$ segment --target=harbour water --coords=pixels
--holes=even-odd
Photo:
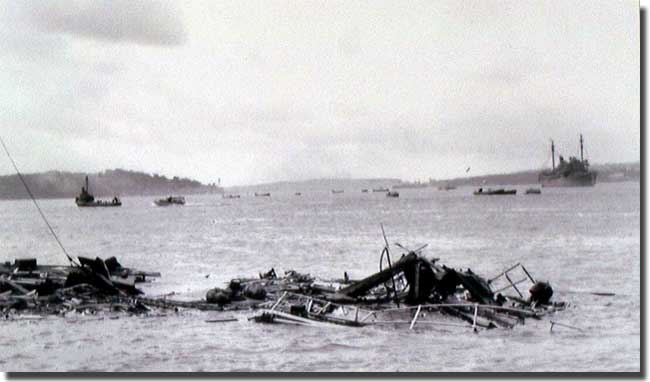
[[[568,301],[570,308],[550,318],[583,330],[555,327],[551,333],[549,320],[530,320],[512,330],[497,329],[476,333],[460,328],[418,328],[414,330],[378,328],[313,328],[249,323],[244,319],[248,313],[221,313],[242,320],[228,323],[205,323],[220,313],[182,311],[157,317],[101,317],[77,315],[29,320],[0,320],[0,371],[374,371],[640,371],[640,185],[635,182],[600,184],[590,188],[543,189],[541,195],[524,195],[525,186],[519,186],[517,196],[473,196],[469,187],[443,192],[432,188],[400,190],[399,199],[352,189],[336,195],[327,190],[295,196],[290,190],[260,199],[243,193],[241,199],[223,199],[218,195],[188,196],[186,206],[154,207],[154,197],[122,197],[123,207],[95,209],[76,208],[73,200],[44,200],[38,201],[71,255],[115,257],[125,266],[162,273],[162,277],[142,287],[147,294],[156,295],[174,292],[177,299],[203,298],[207,289],[222,285],[234,277],[254,276],[273,267],[280,272],[291,269],[325,278],[342,278],[344,270],[353,278],[360,278],[378,270],[383,241],[379,223],[383,223],[390,241],[412,247],[428,243],[423,255],[440,258],[448,266],[468,268],[481,275],[494,275],[515,262],[522,262],[537,279],[550,281],[555,290],[554,300]],[[0,260],[35,256],[40,263],[64,264],[66,260],[29,200],[0,202]],[[597,296],[586,292],[615,292],[615,297]]]

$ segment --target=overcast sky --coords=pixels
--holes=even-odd
[[[592,163],[639,161],[639,22],[637,1],[438,1],[208,1],[162,2],[138,0],[68,0],[64,1],[4,1],[0,3],[0,131],[23,172],[51,170],[94,171],[116,167],[190,177],[230,185],[327,177],[398,177],[406,180],[462,176],[468,166],[472,175],[550,166],[549,140],[553,138],[560,153],[577,154],[579,132],[585,135],[587,154]],[[9,160],[0,158],[0,174],[13,173]]]

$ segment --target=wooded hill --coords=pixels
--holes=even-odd
[[[73,198],[78,195],[85,181],[85,176],[88,175],[91,193],[97,197],[104,197],[138,195],[157,195],[211,193],[220,193],[224,190],[213,183],[206,185],[194,180],[176,177],[168,178],[163,175],[145,173],[120,169],[115,169],[91,174],[54,171],[50,171],[42,173],[23,174],[23,177],[36,198]],[[17,175],[0,176],[0,199],[18,199],[29,198],[28,193]]]

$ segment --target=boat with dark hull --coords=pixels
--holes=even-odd
[[[516,195],[517,190],[515,189],[492,189],[490,188],[486,189],[480,188],[476,191],[474,191],[474,195]]]
[[[116,196],[111,200],[96,200],[93,195],[89,191],[89,187],[88,178],[86,175],[85,182],[85,186],[86,187],[82,186],[81,193],[75,198],[75,202],[78,207],[118,207],[122,205],[120,199]]]
[[[554,142],[551,140],[552,165],[552,169],[539,173],[538,180],[542,187],[581,187],[594,186],[597,178],[597,172],[590,170],[588,160],[584,159],[583,138],[581,133],[580,138],[580,159],[571,156],[567,162],[562,155],[559,156],[559,163],[557,167],[555,165],[555,151]]]
[[[185,198],[182,196],[167,196],[169,197],[157,200],[154,201],[154,202],[156,206],[160,206],[179,205],[184,205],[185,203]]]

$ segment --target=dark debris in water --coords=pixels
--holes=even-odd
[[[549,283],[536,281],[522,264],[516,264],[495,277],[488,279],[471,271],[455,269],[440,264],[438,259],[427,259],[417,251],[409,251],[394,262],[390,262],[387,245],[382,253],[379,271],[361,280],[350,280],[346,272],[340,280],[323,280],[290,269],[280,276],[274,268],[251,279],[233,279],[223,288],[209,289],[204,300],[182,301],[164,297],[147,297],[135,286],[153,277],[160,277],[160,273],[140,271],[124,267],[113,257],[104,260],[79,257],[79,265],[71,266],[38,265],[35,259],[20,259],[0,265],[0,309],[5,319],[75,313],[112,316],[121,315],[154,316],[186,309],[208,311],[255,311],[250,319],[258,322],[309,325],[328,325],[363,326],[370,325],[420,327],[463,326],[477,330],[481,328],[512,328],[530,318],[538,319],[545,315],[564,308],[566,304],[552,302],[553,290]]]

